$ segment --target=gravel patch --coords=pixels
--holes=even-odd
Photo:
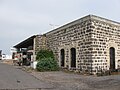
[[[50,90],[120,90],[120,75],[115,75],[107,76],[97,77],[93,75],[91,76],[87,76],[71,73],[67,73],[62,71],[58,71],[56,72],[32,72],[31,75],[35,76],[37,79],[38,77],[38,79],[53,85],[54,87],[55,88]]]

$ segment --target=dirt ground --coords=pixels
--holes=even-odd
[[[105,76],[99,77],[93,75],[89,76],[85,75],[81,75],[74,73],[66,72],[62,71],[48,72],[37,72],[33,70],[28,70],[29,68],[27,67],[28,69],[26,70],[26,66],[25,68],[17,66],[13,66],[16,68],[21,69],[28,72],[29,73],[33,76],[41,81],[45,82],[52,85],[54,87],[51,89],[41,89],[44,90],[120,90],[120,74],[118,75]],[[36,89],[34,90],[38,90],[40,89]]]
[[[54,87],[54,88],[50,90],[120,90],[120,75],[116,75],[106,76],[99,77],[92,75],[93,76],[88,76],[82,75],[71,73],[60,71],[56,71],[58,72],[31,72],[31,76],[32,75],[44,82],[46,82],[53,85]]]
[[[23,67],[15,66],[13,67],[15,67],[23,70],[28,72],[29,73],[33,76],[41,81],[45,82],[52,85],[54,87],[51,89],[41,89],[44,90],[120,90],[120,73],[119,75],[103,76],[99,77],[92,75],[82,75],[74,73],[67,72],[63,71],[47,72],[37,72],[33,70],[32,70],[27,67],[27,71],[25,66],[23,69]],[[38,90],[40,89],[35,89]]]

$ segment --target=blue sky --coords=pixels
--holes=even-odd
[[[0,0],[0,42],[0,49],[3,50],[3,53],[8,54],[10,54],[10,48],[15,45],[21,41],[22,41],[28,37],[35,34],[41,34],[50,31],[53,27],[49,24],[57,25],[57,27],[58,27],[72,21],[80,18],[89,14],[91,14],[99,16],[110,19],[115,21],[120,22],[120,0]]]

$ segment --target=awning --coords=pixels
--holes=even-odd
[[[34,40],[34,38],[37,36],[35,35],[34,35],[30,37],[25,40],[14,46],[12,47],[17,48],[26,48],[30,46],[33,46]]]

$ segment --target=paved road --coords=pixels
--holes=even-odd
[[[26,89],[30,90],[28,89],[37,90],[35,89],[39,90],[39,89],[41,90],[41,88],[44,89],[49,89],[53,87],[52,85],[39,80],[33,76],[29,74],[28,73],[23,71],[20,69],[18,69],[12,66],[1,63],[0,64],[0,89],[23,89],[27,90]]]

